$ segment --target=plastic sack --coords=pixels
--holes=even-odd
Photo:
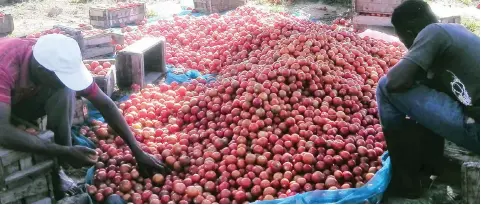
[[[279,199],[264,201],[257,201],[253,204],[349,204],[372,203],[380,203],[382,199],[383,195],[387,188],[391,179],[391,164],[388,152],[385,152],[382,156],[383,166],[367,184],[359,188],[355,188],[338,190],[318,190],[295,195],[290,197]]]
[[[89,121],[93,120],[97,120],[102,122],[106,122],[105,121],[103,117],[99,111],[89,102],[87,102],[88,115],[88,119]]]

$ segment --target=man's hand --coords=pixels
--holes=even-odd
[[[135,155],[135,156],[138,166],[140,173],[145,177],[150,177],[156,173],[160,173],[164,175],[164,176],[170,174],[171,170],[164,164],[153,156],[149,154],[144,152],[140,152],[140,153]]]
[[[92,149],[82,146],[73,146],[68,148],[66,152],[67,153],[63,157],[66,163],[70,164],[72,167],[77,168],[85,167],[94,165],[97,161],[98,157],[96,151]]]

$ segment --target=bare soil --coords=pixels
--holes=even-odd
[[[12,14],[14,18],[14,24],[15,28],[11,36],[19,37],[49,29],[56,25],[60,25],[75,26],[81,23],[88,24],[89,14],[89,7],[100,4],[114,4],[118,0],[22,0],[16,0],[20,3],[6,4],[0,4],[0,11]],[[169,1],[167,0],[145,0],[142,2],[147,2],[147,6],[160,2]]]

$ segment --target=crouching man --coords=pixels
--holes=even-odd
[[[409,0],[404,2],[393,11],[392,22],[400,39],[408,49],[407,54],[388,72],[387,76],[380,79],[376,93],[380,119],[392,160],[393,176],[391,184],[397,194],[401,194],[406,197],[415,198],[421,195],[423,177],[432,175],[439,175],[443,168],[442,162],[444,145],[444,138],[479,155],[480,147],[479,129],[480,57],[479,37],[472,33],[461,25],[440,23],[426,2],[419,0]]]
[[[75,103],[75,97],[77,92],[91,102],[100,112],[115,132],[119,134],[131,149],[134,156],[142,173],[147,175],[156,172],[164,173],[169,171],[162,162],[141,150],[134,137],[128,125],[112,100],[101,91],[82,62],[82,58],[78,43],[73,39],[57,33],[40,37],[39,40],[14,38],[0,38],[0,146],[14,150],[48,155],[58,158],[60,165],[68,164],[74,167],[81,167],[94,165],[97,159],[96,152],[89,148],[78,146],[72,146],[71,129]],[[55,133],[55,143],[44,142],[38,138],[16,128],[10,124],[11,114],[26,120],[32,120],[47,115],[47,128]],[[75,188],[76,184],[61,170],[59,174],[62,182],[62,191],[66,192]]]

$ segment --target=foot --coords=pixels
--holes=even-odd
[[[421,180],[417,177],[411,177],[403,176],[401,177],[393,178],[391,181],[387,191],[388,195],[393,196],[401,197],[411,199],[416,199],[421,197],[422,193],[422,187]]]
[[[66,175],[63,169],[60,169],[59,173],[60,183],[61,187],[60,187],[62,192],[66,193],[67,195],[71,196],[79,194],[84,193],[84,187],[85,185],[78,184],[72,179],[68,176]]]

